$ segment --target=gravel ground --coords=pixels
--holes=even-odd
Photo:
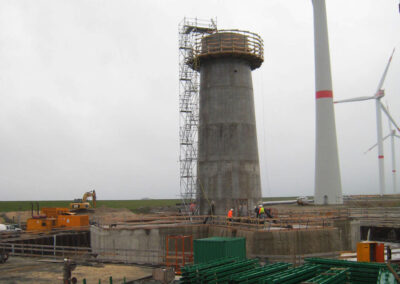
[[[10,257],[6,263],[0,265],[0,283],[10,284],[23,283],[62,283],[63,271],[63,265],[62,261],[54,262],[50,259],[29,258],[15,257]],[[110,275],[113,279],[113,283],[123,283],[123,279],[125,276],[126,281],[132,281],[152,274],[152,268],[130,265],[108,264],[91,266],[87,265],[77,265],[76,269],[72,271],[72,277],[76,277],[80,284],[84,278],[87,280],[86,284],[98,283],[100,279],[102,283],[109,283]]]

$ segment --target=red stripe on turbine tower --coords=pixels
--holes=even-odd
[[[316,94],[316,99],[325,98],[333,98],[333,92],[329,90],[323,90],[321,91],[317,91]]]
[[[380,159],[384,159],[384,156],[383,155],[379,155],[378,158]]]
[[[313,4],[314,24],[314,40],[315,62],[316,109],[316,141],[315,170],[315,181],[314,204],[343,204],[342,190],[341,183],[338,154],[334,109],[333,106],[333,98],[328,35],[325,0],[312,0]]]

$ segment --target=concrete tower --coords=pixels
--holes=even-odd
[[[315,64],[316,104],[316,140],[315,175],[315,189],[314,200],[315,204],[342,204],[343,202],[339,164],[336,133],[335,118],[333,104],[333,98],[331,72],[329,46],[325,0],[312,0],[314,10]]]
[[[214,214],[223,215],[231,208],[235,208],[235,216],[246,216],[261,200],[261,192],[259,162],[252,81],[251,71],[261,66],[263,59],[263,44],[261,38],[256,34],[234,30],[221,30],[217,32],[199,39],[194,52],[192,67],[200,72],[200,95],[198,153],[198,186],[197,190],[200,203],[200,214],[207,214],[212,203],[214,203]]]

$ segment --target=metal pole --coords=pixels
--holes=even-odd
[[[395,143],[394,139],[395,131],[391,129],[391,142],[392,160],[392,175],[393,189],[393,193],[397,193],[397,175],[395,157]]]
[[[376,118],[377,124],[377,131],[378,149],[379,169],[379,176],[380,194],[382,197],[385,193],[385,185],[384,164],[384,156],[383,145],[382,122],[381,107],[381,103],[379,99],[376,99],[376,112],[377,120]]]
[[[54,235],[53,238],[53,253],[55,257],[56,255],[56,235]]]

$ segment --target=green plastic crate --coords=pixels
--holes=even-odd
[[[226,257],[238,257],[239,259],[246,258],[246,239],[241,237],[239,238],[217,237],[212,237],[210,238],[198,239],[193,241],[194,255],[194,262],[195,264],[208,262],[212,260],[219,259]]]

